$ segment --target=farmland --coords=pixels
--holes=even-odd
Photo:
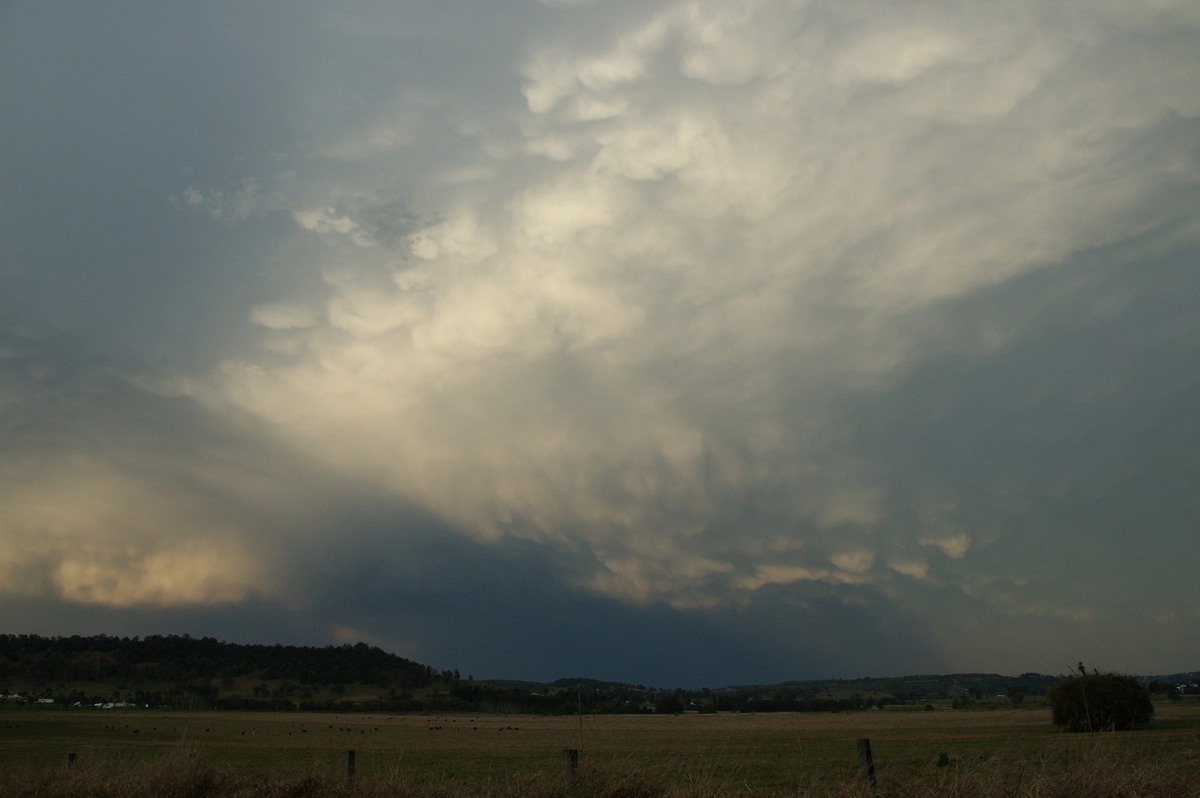
[[[1051,726],[1048,710],[1039,708],[831,713],[631,715],[563,716],[499,715],[396,715],[22,709],[0,712],[0,794],[69,794],[67,780],[157,768],[181,772],[201,766],[229,781],[213,795],[242,786],[252,794],[268,794],[269,783],[323,785],[339,794],[397,794],[398,784],[416,794],[512,795],[563,790],[561,749],[582,749],[578,784],[563,795],[755,795],[836,794],[854,787],[858,773],[855,740],[870,737],[881,793],[890,794],[1030,795],[1029,785],[1081,778],[1144,779],[1143,787],[1111,795],[1200,794],[1200,781],[1200,704],[1158,704],[1156,719],[1144,730],[1108,735],[1070,735]],[[354,787],[344,785],[343,762],[347,750],[357,752]],[[626,786],[605,791],[596,780]],[[70,753],[77,754],[74,767],[65,766]],[[1165,779],[1162,793],[1150,783]]]

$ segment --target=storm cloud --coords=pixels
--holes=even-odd
[[[1190,573],[1198,557],[1200,357],[1200,14],[1189,2],[1044,4],[823,2],[464,2],[266,4],[183,9],[124,2],[86,9],[51,2],[0,9],[0,336],[0,601],[11,632],[199,633],[261,642],[332,642],[349,634],[439,667],[520,679],[582,674],[666,685],[963,670],[1057,672],[1079,660],[1147,673],[1195,668],[1200,612]]]

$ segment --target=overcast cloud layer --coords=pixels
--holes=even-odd
[[[1030,3],[791,0],[408,2],[205,4],[6,4],[0,7],[0,610],[5,632],[213,635],[238,641],[320,643],[362,639],[424,662],[489,677],[593,676],[672,686],[938,671],[1061,672],[1076,662],[1156,674],[1200,667],[1200,490],[1200,7],[1187,0]]]

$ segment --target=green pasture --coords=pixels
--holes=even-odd
[[[580,768],[649,777],[659,781],[729,785],[740,789],[771,790],[853,783],[858,773],[856,739],[870,738],[880,785],[927,782],[961,770],[992,770],[1015,783],[1030,774],[1051,772],[1090,757],[1138,766],[1170,761],[1173,767],[1193,768],[1200,781],[1200,704],[1158,705],[1156,718],[1147,728],[1130,732],[1093,735],[1068,734],[1051,726],[1049,710],[1041,708],[950,711],[646,716],[584,716]],[[0,770],[65,769],[69,752],[76,754],[76,769],[177,761],[181,755],[249,774],[340,778],[346,750],[356,751],[356,778],[427,783],[456,782],[468,786],[554,778],[561,772],[563,748],[581,748],[581,725],[578,717],[467,715],[371,715],[6,708],[0,712]]]

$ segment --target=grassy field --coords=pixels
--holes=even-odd
[[[871,739],[881,795],[1200,795],[1200,704],[1162,705],[1149,728],[1121,734],[1073,735],[1055,729],[1045,708],[965,711],[645,716],[593,716],[577,717],[467,715],[419,716],[9,709],[0,712],[0,795],[70,795],[82,790],[93,795],[391,795],[588,795],[605,796],[826,795],[857,794],[857,738]],[[579,776],[570,786],[561,779],[563,748],[582,748]],[[346,786],[342,770],[345,750],[356,751],[356,781]],[[160,784],[153,793],[112,786],[132,782]],[[68,753],[77,754],[74,768],[66,768]]]

